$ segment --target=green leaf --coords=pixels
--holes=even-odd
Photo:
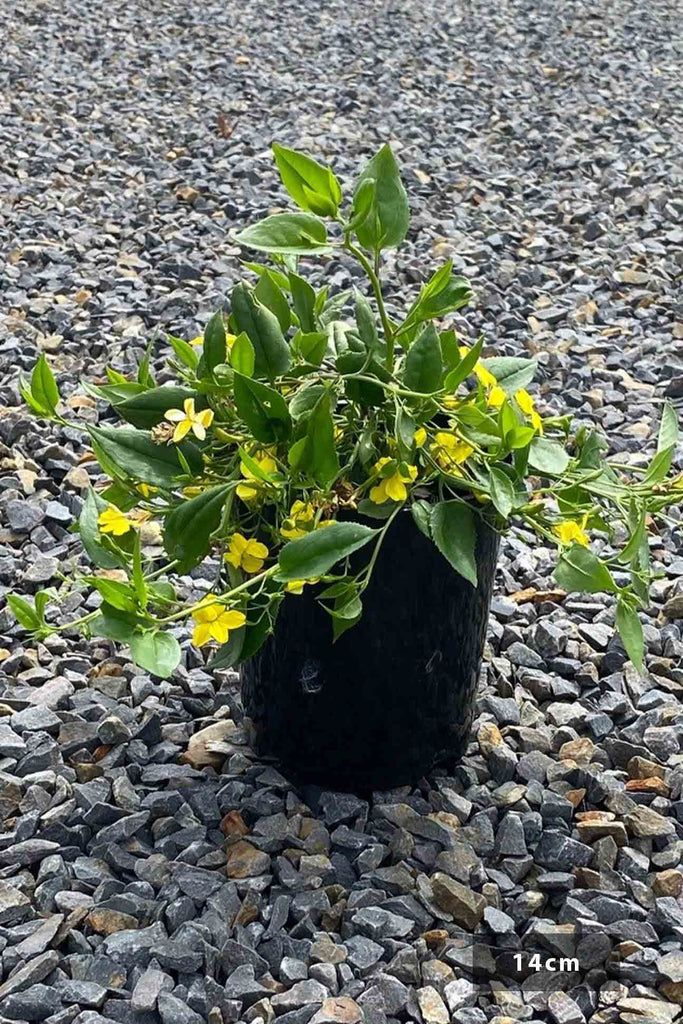
[[[209,488],[190,500],[185,501],[174,509],[166,519],[164,526],[164,547],[171,559],[177,559],[179,563],[178,571],[183,573],[187,572],[201,561],[209,551],[211,534],[218,528],[227,497],[230,492],[230,485],[218,485]]]
[[[513,484],[509,476],[500,468],[493,466],[490,469],[490,486],[491,498],[496,509],[504,519],[508,518],[514,506],[515,496],[515,492]]]
[[[441,331],[439,335],[444,362],[448,371],[454,368],[460,363],[461,359],[458,340],[456,333],[452,330]]]
[[[463,383],[472,372],[478,360],[483,348],[484,340],[482,336],[453,369],[447,374],[444,383],[445,389],[450,393],[454,392],[461,383]]]
[[[379,338],[375,316],[368,299],[358,290],[354,288],[354,305],[355,317],[358,333],[368,351],[385,352],[387,347]]]
[[[452,277],[452,261],[441,267],[421,289],[419,297],[413,304],[398,331],[399,336],[413,325],[432,319],[441,317],[466,305],[471,301],[472,293],[470,284],[463,276]]]
[[[579,544],[575,544],[570,548],[563,552],[555,570],[555,576],[559,585],[568,591],[572,591],[580,593],[593,593],[606,592],[617,593],[619,589],[606,565],[589,549]]]
[[[124,419],[140,429],[149,430],[164,420],[166,411],[173,409],[182,409],[186,399],[194,399],[196,411],[208,408],[208,403],[206,397],[190,389],[171,385],[164,385],[157,388],[146,390],[134,396],[116,404],[116,412]]]
[[[85,576],[84,580],[96,589],[102,596],[103,600],[113,607],[125,612],[135,614],[137,608],[135,591],[129,584],[99,576]]]
[[[260,277],[267,273],[271,275],[280,288],[287,292],[290,288],[288,276],[279,271],[267,266],[251,262],[241,261],[243,266],[255,273]]]
[[[411,345],[406,356],[403,377],[405,387],[409,390],[425,394],[433,393],[440,388],[442,377],[442,354],[439,336],[433,324],[429,324]]]
[[[230,351],[230,365],[238,372],[247,377],[252,377],[255,367],[255,350],[247,334],[243,332],[236,337]]]
[[[247,425],[256,440],[269,444],[285,439],[291,432],[291,418],[285,401],[279,392],[258,381],[248,378],[235,371],[234,390],[235,402],[238,414]]]
[[[50,600],[55,599],[57,595],[53,588],[50,588],[46,590],[41,590],[36,593],[34,597],[34,604],[35,610],[40,622],[41,626],[45,626],[45,610]]]
[[[342,197],[341,188],[331,168],[320,164],[311,158],[301,153],[274,143],[272,147],[274,155],[283,184],[296,203],[303,209],[322,216],[335,216]]]
[[[160,678],[168,678],[179,664],[181,659],[181,649],[177,640],[171,633],[158,631],[154,632],[135,633],[130,639],[129,644],[135,664],[156,676]]]
[[[556,442],[536,435],[531,441],[529,451],[529,466],[545,475],[561,477],[566,471],[570,461],[569,456],[563,446]]]
[[[25,600],[17,595],[9,594],[7,597],[7,603],[16,619],[24,628],[32,631],[40,628],[41,622],[40,617],[31,605]]]
[[[54,376],[48,364],[44,352],[39,358],[32,372],[31,381],[31,393],[35,401],[43,408],[51,414],[55,413],[60,397]]]
[[[142,566],[140,539],[139,533],[134,530],[133,556],[132,559],[132,574],[131,579],[138,605],[144,610],[147,606],[148,594]]]
[[[178,456],[178,449],[182,452],[194,475],[199,475],[204,467],[200,451],[190,441],[183,441],[181,445],[155,445],[147,433],[131,428],[102,428],[90,427],[89,432],[92,438],[94,451],[104,470],[115,476],[121,473],[134,477],[152,486],[170,489],[182,471]]]
[[[406,457],[412,452],[416,428],[416,424],[413,418],[401,407],[399,407],[396,416],[396,435],[398,443]]]
[[[151,340],[147,346],[145,354],[141,361],[138,363],[137,382],[147,388],[153,387],[155,383],[150,373],[150,365],[151,353],[153,345]]]
[[[517,357],[493,357],[482,360],[482,366],[492,373],[500,387],[509,393],[525,388],[534,378],[537,366],[536,361]]]
[[[365,196],[369,195],[369,190],[366,185],[362,198],[359,191],[366,181],[374,181],[375,185],[369,209],[364,218],[355,228],[356,234],[361,245],[373,250],[398,246],[407,234],[410,218],[408,199],[400,177],[398,166],[389,145],[385,144],[367,164],[360,175],[354,191],[354,208],[360,200],[366,202]]]
[[[211,375],[218,365],[225,363],[227,350],[226,345],[226,336],[223,312],[218,310],[210,319],[204,331],[203,361],[206,368]]]
[[[616,625],[627,653],[636,670],[642,673],[645,648],[642,624],[636,610],[622,600],[618,600],[616,610]]]
[[[85,391],[93,397],[102,399],[115,407],[119,404],[129,399],[148,392],[150,390],[145,386],[136,382],[129,382],[125,381],[121,383],[99,386],[93,385],[86,381],[82,381],[81,383]]]
[[[657,451],[662,452],[674,447],[678,443],[679,435],[678,419],[676,409],[670,402],[666,402],[664,406],[658,434]]]
[[[535,431],[533,427],[523,426],[516,426],[508,431],[505,436],[505,442],[508,448],[514,451],[518,449],[526,448],[535,437]]]
[[[328,341],[327,334],[322,332],[303,333],[299,332],[292,338],[291,346],[292,350],[299,355],[307,362],[319,367],[326,353]]]
[[[271,311],[276,317],[282,332],[286,333],[291,325],[291,312],[286,296],[270,272],[266,271],[260,278],[253,292],[254,297]]]
[[[145,624],[145,620],[141,619],[134,614],[125,612],[103,601],[99,609],[99,614],[90,624],[91,632],[97,636],[103,636],[118,643],[128,643],[138,627]]]
[[[237,664],[240,658],[245,639],[247,628],[243,626],[235,630],[231,630],[227,642],[220,647],[209,663],[207,667],[209,671],[231,668]]]
[[[357,185],[353,198],[353,207],[352,216],[348,225],[349,230],[356,231],[370,218],[376,220],[377,215],[375,205],[376,181],[372,178],[366,178]]]
[[[364,376],[375,376],[380,380],[386,381],[390,378],[385,368],[373,357],[366,366],[367,354],[353,351],[345,351],[337,358],[336,365],[340,374],[350,374],[357,373],[364,368]],[[364,407],[380,406],[384,404],[385,398],[385,389],[379,384],[375,384],[360,380],[348,379],[345,383],[345,390],[349,399],[358,403]]]
[[[318,217],[308,214],[284,213],[269,216],[252,226],[235,235],[235,241],[239,244],[258,250],[272,253],[310,255],[333,252],[333,247],[328,243],[326,226]]]
[[[316,331],[316,322],[314,309],[316,300],[315,291],[307,281],[295,273],[289,273],[289,279],[294,309],[298,318],[302,334],[311,333]]]
[[[267,307],[255,301],[251,292],[243,282],[233,288],[231,303],[232,313],[239,333],[246,332],[253,346],[255,354],[254,373],[256,377],[266,377],[271,380],[287,371],[290,364],[290,350],[280,328],[277,318]]]
[[[191,370],[196,370],[199,362],[199,356],[191,344],[181,338],[169,335],[168,340],[176,356],[180,361],[184,365]]]
[[[310,415],[304,444],[300,446],[291,467],[299,472],[309,473],[321,487],[328,487],[339,472],[339,462],[334,443],[334,424],[331,413],[329,393],[326,389],[317,402]]]
[[[125,564],[123,556],[115,554],[103,545],[98,525],[98,515],[108,507],[107,502],[98,497],[91,486],[89,487],[78,522],[78,527],[83,545],[91,561],[100,568],[109,569],[119,567]]]
[[[324,384],[312,384],[296,392],[290,403],[289,408],[290,414],[293,420],[298,420],[308,415],[316,405],[320,398],[327,390]]]
[[[18,385],[20,394],[26,404],[39,416],[43,418],[50,418],[52,415],[50,411],[39,403],[34,397],[30,388],[23,376],[19,374]]]
[[[476,533],[476,523],[474,513],[468,505],[456,500],[450,500],[433,505],[430,516],[430,526],[432,538],[437,547],[456,571],[475,587],[477,587],[477,568],[475,555]]]
[[[289,542],[280,550],[278,579],[285,582],[302,579],[313,579],[325,574],[337,563],[365,545],[376,535],[377,531],[371,528],[355,522],[334,522],[330,526],[315,530],[305,536]]]
[[[658,482],[664,479],[668,474],[672,464],[674,452],[674,446],[657,452],[649,464],[647,471],[643,479],[643,483],[649,484]]]
[[[430,519],[432,507],[427,501],[421,500],[417,500],[412,503],[411,512],[416,525],[422,534],[431,540],[432,536],[431,532]]]
[[[360,620],[363,610],[362,599],[354,592],[336,599],[334,609],[325,608],[333,619],[333,641],[335,641]]]

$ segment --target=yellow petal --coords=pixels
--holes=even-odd
[[[506,393],[503,388],[497,385],[491,389],[488,398],[488,405],[494,408],[500,408],[506,400]]]
[[[212,410],[206,409],[199,413],[196,418],[196,422],[200,423],[204,427],[206,428],[210,426],[214,418],[214,414]]]
[[[371,501],[378,504],[384,503],[387,499],[385,488],[387,482],[383,480],[370,490],[369,495]]]
[[[255,557],[246,552],[242,557],[242,566],[246,572],[252,574],[257,572],[263,567],[263,559]]]
[[[404,501],[407,496],[407,490],[403,481],[398,473],[385,481],[385,490],[387,495],[391,500],[398,501]]]
[[[191,419],[183,419],[175,428],[172,439],[176,444],[182,441],[189,431],[192,425]]]
[[[258,488],[245,483],[237,484],[236,491],[239,498],[246,502],[254,501],[257,498],[259,493]]]
[[[206,431],[204,427],[200,422],[194,421],[192,424],[192,430],[196,438],[201,441],[205,440],[206,436]]]
[[[213,622],[212,622],[210,627],[212,636],[217,642],[222,644],[228,641],[229,633],[229,627],[223,620],[223,615]]]
[[[257,558],[264,559],[268,557],[269,552],[267,547],[262,543],[253,539],[248,541],[245,550],[246,554]]]
[[[199,648],[209,642],[212,636],[211,623],[198,623],[193,630],[192,638],[193,644]]]
[[[414,442],[416,447],[421,448],[425,444],[427,437],[427,433],[425,428],[421,427],[416,430],[414,437]]]
[[[170,422],[174,423],[178,423],[185,419],[185,414],[182,410],[176,409],[168,409],[164,414],[164,418]]]
[[[246,617],[244,613],[240,611],[232,609],[228,609],[221,616],[221,622],[224,622],[229,629],[236,629],[245,625],[246,621]]]
[[[188,398],[184,400],[183,407],[186,415],[189,419],[193,419],[195,415],[195,402],[193,398]]]
[[[200,335],[190,340],[189,344],[194,346],[203,345],[204,339],[202,335]]]
[[[290,593],[298,595],[302,594],[305,585],[307,581],[301,580],[293,580],[286,584],[285,590]]]

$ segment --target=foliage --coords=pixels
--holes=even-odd
[[[149,351],[133,381],[109,368],[107,385],[85,384],[89,393],[109,402],[122,424],[89,429],[91,448],[111,482],[106,491],[88,494],[78,526],[93,572],[80,580],[100,592],[102,607],[74,623],[49,624],[44,613],[55,592],[39,592],[33,604],[13,595],[7,600],[19,623],[38,637],[75,625],[129,646],[138,665],[163,677],[172,673],[182,655],[173,628],[193,619],[195,644],[220,644],[212,664],[226,668],[254,654],[272,630],[281,600],[295,600],[309,585],[330,616],[333,639],[352,627],[362,614],[362,599],[385,535],[396,515],[407,513],[469,585],[477,587],[475,548],[479,518],[499,529],[523,528],[557,551],[556,582],[569,591],[612,593],[616,599],[616,623],[634,665],[642,667],[643,631],[637,611],[647,605],[651,577],[648,536],[681,494],[681,479],[670,475],[679,428],[673,407],[665,405],[656,455],[645,469],[620,466],[603,457],[604,439],[583,429],[572,436],[569,417],[543,419],[528,388],[536,373],[533,359],[482,356],[484,338],[466,346],[447,319],[471,300],[470,284],[447,263],[434,271],[399,322],[389,318],[379,279],[383,250],[401,244],[409,228],[409,203],[394,155],[386,145],[362,169],[345,209],[342,188],[331,168],[276,144],[274,154],[283,184],[300,210],[272,215],[235,236],[240,245],[267,254],[270,263],[244,263],[249,276],[233,287],[228,309],[215,312],[200,339],[169,338],[174,382],[157,386],[149,374]],[[336,295],[314,288],[301,273],[300,259],[333,253],[356,259],[367,277],[368,290]],[[35,414],[66,424],[55,380],[44,354],[20,391]],[[210,593],[193,602],[180,599],[170,581],[192,569],[211,553],[222,566]],[[145,559],[144,532],[151,522],[160,524],[167,560],[160,565]]]

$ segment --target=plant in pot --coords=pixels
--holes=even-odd
[[[401,244],[409,227],[409,206],[393,153],[386,145],[364,167],[347,202],[332,170],[297,152],[273,146],[282,182],[300,210],[269,216],[235,236],[240,245],[264,253],[268,263],[244,262],[248,279],[234,285],[227,310],[214,314],[199,339],[169,338],[174,383],[155,384],[147,355],[132,381],[109,367],[107,384],[85,383],[86,391],[109,404],[120,424],[85,427],[108,486],[88,492],[77,527],[92,567],[70,585],[95,588],[102,597],[99,609],[68,623],[44,614],[55,594],[38,594],[33,605],[14,595],[8,600],[19,621],[38,636],[75,627],[128,646],[135,663],[160,677],[171,675],[182,657],[178,636],[191,623],[193,644],[207,653],[209,669],[242,665],[244,702],[260,746],[280,758],[295,777],[347,789],[382,788],[415,780],[436,763],[462,754],[470,728],[501,532],[521,527],[557,553],[557,586],[581,593],[607,592],[615,597],[617,627],[634,666],[643,666],[643,632],[638,610],[646,607],[651,576],[647,534],[681,496],[681,479],[670,474],[678,430],[674,408],[664,405],[656,455],[644,470],[606,460],[604,438],[583,428],[573,435],[569,417],[542,417],[530,392],[536,365],[530,358],[481,357],[484,339],[466,345],[448,323],[448,316],[471,301],[469,284],[446,264],[432,273],[401,318],[389,316],[380,283],[383,251]],[[356,260],[367,278],[367,289],[332,294],[306,281],[300,263],[337,253]],[[43,355],[21,392],[37,415],[65,423],[58,387]],[[198,594],[187,575],[208,557],[213,584]],[[143,539],[154,522],[167,558],[148,560]]]

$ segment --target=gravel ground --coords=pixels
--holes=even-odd
[[[64,635],[32,648],[6,612],[0,612],[0,962],[0,1019],[55,1024],[218,1024],[241,1021],[287,1024],[432,1024],[522,1021],[670,1024],[683,1005],[683,798],[682,535],[676,518],[668,535],[650,539],[662,576],[645,619],[649,671],[638,679],[614,638],[611,603],[554,596],[548,552],[521,535],[504,542],[474,734],[468,755],[454,773],[366,799],[295,788],[273,766],[257,761],[247,745],[233,673],[209,673],[182,633],[185,661],[170,683],[143,675],[104,644]],[[0,0],[3,47],[0,102],[0,236],[5,259],[0,332],[0,591],[36,592],[79,555],[70,527],[95,466],[86,460],[80,432],[35,423],[20,407],[15,373],[46,350],[75,417],[88,424],[104,411],[78,392],[77,379],[101,375],[105,361],[129,371],[153,331],[193,336],[227,292],[238,270],[229,231],[285,203],[267,150],[273,138],[331,160],[344,182],[380,143],[390,139],[403,164],[414,217],[409,244],[389,257],[388,301],[405,300],[433,262],[449,257],[473,280],[478,302],[459,327],[473,336],[484,330],[493,354],[532,352],[540,357],[540,406],[605,426],[623,460],[646,460],[663,396],[683,397],[683,144],[680,6],[660,0],[605,4],[541,2],[265,4],[38,0],[22,7]],[[506,974],[511,953],[534,949],[546,957],[578,953],[579,973]],[[332,285],[348,285],[351,269],[332,259],[318,273]],[[66,598],[68,615],[93,607],[86,591]],[[183,582],[188,594],[204,585],[197,573]]]

